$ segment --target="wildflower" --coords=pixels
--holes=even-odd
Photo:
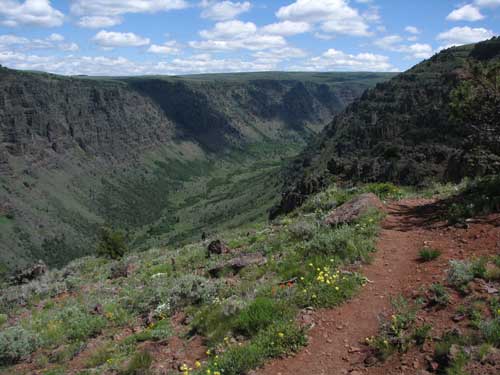
[[[338,286],[336,286],[335,289],[337,291],[339,291],[340,290]]]
[[[317,298],[316,294],[313,294],[312,297],[314,299],[316,299]]]
[[[195,364],[195,368],[200,368],[201,367],[201,363],[198,361],[196,361]]]
[[[278,335],[281,339],[282,338],[284,337],[284,333],[283,332],[279,332]]]
[[[218,371],[214,371],[213,375],[220,375],[222,374]]]
[[[210,355],[211,353],[210,349],[209,348],[206,352],[206,355]]]
[[[206,372],[207,375],[211,375],[211,370],[209,369],[207,369]]]

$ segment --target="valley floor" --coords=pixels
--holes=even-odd
[[[500,214],[493,215],[471,221],[466,228],[457,228],[438,220],[442,207],[433,199],[406,199],[390,203],[387,207],[387,216],[383,223],[377,246],[378,250],[372,263],[363,267],[360,271],[370,281],[358,295],[338,308],[304,312],[301,318],[305,323],[310,323],[313,327],[309,332],[309,345],[293,357],[273,361],[254,373],[261,375],[309,374],[314,375],[339,374],[426,374],[434,351],[433,345],[425,345],[419,350],[413,349],[402,355],[394,355],[382,364],[372,360],[371,351],[365,344],[366,338],[377,335],[379,328],[379,318],[391,314],[391,299],[401,294],[414,299],[433,283],[445,283],[447,270],[450,259],[467,259],[500,254]],[[466,330],[468,322],[455,323],[452,319],[458,306],[465,301],[462,295],[452,293],[450,305],[442,310],[420,310],[416,320],[433,325],[430,337],[437,338],[450,329]],[[419,251],[424,247],[431,247],[443,253],[436,261],[422,263],[419,259]],[[495,365],[485,365],[470,369],[471,374],[499,374],[500,362]],[[479,288],[479,295],[485,291]],[[494,294],[499,292],[491,289]]]

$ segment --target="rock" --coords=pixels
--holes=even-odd
[[[230,249],[220,240],[214,240],[209,244],[207,249],[208,253],[208,257],[209,257],[213,254],[215,255],[219,255],[223,254],[230,253]]]
[[[347,202],[330,212],[325,220],[325,224],[332,226],[351,223],[359,218],[370,209],[376,209],[383,210],[383,204],[375,194],[371,193],[365,193]]]
[[[20,285],[39,278],[47,272],[48,268],[46,264],[40,259],[38,262],[26,268],[17,271],[13,277],[11,278],[11,282],[16,285]]]
[[[221,263],[211,268],[209,272],[211,276],[216,277],[224,269],[230,269],[235,272],[238,272],[242,269],[251,265],[262,265],[267,263],[267,259],[260,253],[253,253],[249,254],[243,254],[226,262]]]
[[[92,310],[91,313],[97,315],[102,315],[104,311],[103,308],[103,306],[99,303],[97,303]]]

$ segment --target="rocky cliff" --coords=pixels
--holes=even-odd
[[[278,73],[177,77],[100,78],[86,77],[63,77],[42,73],[21,72],[0,68],[0,266],[10,268],[39,259],[54,265],[93,251],[96,228],[106,222],[132,231],[162,219],[161,232],[168,232],[177,221],[175,204],[185,208],[194,197],[183,197],[184,203],[172,202],[172,194],[184,192],[186,183],[203,177],[218,161],[224,160],[226,168],[269,158],[271,148],[263,146],[271,144],[299,147],[365,89],[389,77],[383,74],[305,74]]]
[[[485,42],[445,50],[405,72],[367,91],[329,124],[288,169],[282,202],[273,213],[286,212],[301,204],[309,194],[319,190],[329,181],[360,182],[388,181],[406,185],[424,185],[434,180],[448,181],[500,172],[500,38],[494,38]]]

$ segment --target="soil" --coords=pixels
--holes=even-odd
[[[483,255],[500,254],[500,214],[474,219],[461,228],[452,226],[438,219],[445,207],[430,199],[407,199],[389,204],[386,209],[387,213],[377,244],[377,251],[371,264],[363,266],[359,271],[370,281],[356,297],[337,308],[314,311],[305,317],[312,327],[308,333],[309,345],[295,356],[272,361],[253,374],[265,375],[306,374],[310,375],[365,374],[383,375],[394,374],[426,374],[428,367],[427,357],[434,352],[431,344],[419,349],[413,349],[402,355],[395,355],[383,363],[370,363],[370,350],[364,343],[366,338],[378,334],[380,315],[391,315],[391,298],[402,294],[411,298],[418,295],[432,283],[445,282],[449,259],[466,259]],[[439,336],[446,330],[456,328],[462,330],[467,329],[467,321],[455,322],[451,319],[454,315],[462,297],[455,293],[447,308],[440,310],[421,310],[416,319],[432,324],[431,337]],[[439,250],[443,253],[437,260],[423,263],[418,260],[418,253],[424,246]],[[491,373],[485,368],[478,368],[475,374]],[[500,371],[495,365],[492,371]]]

